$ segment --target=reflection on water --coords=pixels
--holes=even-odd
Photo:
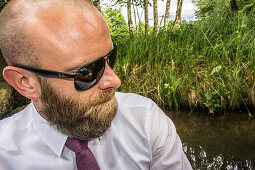
[[[198,147],[192,147],[187,144],[188,143],[183,143],[183,148],[185,153],[190,161],[191,164],[193,168],[198,170],[203,169],[216,170],[224,169],[229,170],[247,169],[251,170],[254,169],[254,161],[250,160],[239,161],[237,160],[232,156],[223,156],[223,154],[216,155],[212,155],[208,156],[207,155],[206,151],[201,147],[203,146],[198,145]]]
[[[177,114],[169,113],[169,117],[172,119],[176,126],[177,131],[183,143],[183,148],[191,164],[194,169],[202,170],[204,169],[219,170],[223,169],[230,170],[251,170],[255,169],[255,120],[249,120],[247,114],[236,114],[229,116],[213,117],[205,116],[201,116],[201,113],[197,113],[190,115],[186,113],[181,113]]]

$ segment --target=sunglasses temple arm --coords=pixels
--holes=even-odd
[[[43,69],[38,69],[34,68],[21,65],[15,65],[13,66],[28,70],[37,74],[44,77],[60,78],[74,78],[75,76],[75,74],[71,75],[73,74],[69,74],[60,72],[45,70]]]

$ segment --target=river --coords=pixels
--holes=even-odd
[[[217,169],[238,170],[255,169],[255,122],[254,118],[249,120],[248,114],[242,113],[235,113],[230,115],[210,117],[211,116],[205,115],[208,113],[191,113],[191,114],[183,112],[179,113],[171,113],[171,112],[167,115],[172,119],[176,126],[177,131],[183,143],[183,148],[191,164],[194,169]]]

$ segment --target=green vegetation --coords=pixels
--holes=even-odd
[[[162,28],[157,35],[151,31],[149,35],[145,36],[143,30],[143,23],[140,23],[135,32],[135,36],[130,38],[128,32],[128,27],[119,11],[111,9],[108,9],[103,13],[110,27],[113,41],[118,44],[118,59],[115,69],[122,81],[119,91],[126,92],[134,92],[151,98],[163,108],[176,110],[187,109],[192,112],[194,109],[206,111],[213,115],[215,112],[228,113],[234,110],[245,109],[251,117],[255,106],[255,61],[254,57],[255,53],[255,14],[252,12],[231,12],[227,10],[211,13],[209,17],[205,17],[201,20],[190,22],[182,21],[180,29],[172,30],[170,24],[168,30],[164,31]],[[12,94],[2,99],[9,100],[9,104],[4,106],[5,112],[12,110],[29,102],[29,100],[19,95],[15,90],[11,90],[3,83],[3,79],[0,75],[0,82],[1,88],[6,89],[3,93],[7,90]],[[0,61],[1,68],[6,64],[2,61]]]
[[[248,12],[254,13],[255,11],[255,1],[253,0],[231,0],[227,1],[223,0],[193,0],[193,1],[196,5],[198,8],[198,9],[195,13],[195,15],[199,18],[209,17],[215,14],[215,13],[219,13],[223,11],[224,10],[228,10],[230,7],[231,9],[231,2],[235,4],[232,8],[235,8],[231,10],[250,13]]]
[[[110,8],[107,8],[103,13],[103,15],[107,22],[109,27],[111,36],[116,39],[121,39],[127,37],[129,35],[128,31],[128,27],[126,22],[123,16],[118,10]],[[113,40],[114,42],[114,39]]]
[[[0,52],[0,92],[0,119],[5,116],[7,116],[12,114],[16,112],[25,105],[31,101],[22,96],[15,90],[6,82],[5,81],[2,75],[2,71],[3,69],[6,65],[6,63],[3,58],[1,51]],[[6,114],[7,114],[8,112],[8,115],[3,115]]]
[[[12,104],[8,101],[11,101],[11,97],[12,89],[6,82],[0,82],[0,101],[1,105],[0,106],[0,113],[6,113],[12,111],[9,109],[11,109],[10,105]]]
[[[0,12],[2,10],[5,5],[10,1],[8,0],[0,0]]]
[[[232,110],[245,108],[251,117],[251,111],[255,105],[255,61],[254,57],[255,51],[255,30],[254,26],[255,20],[255,15],[251,13],[249,15],[242,13],[223,12],[213,15],[209,18],[188,23],[184,22],[179,30],[173,30],[161,31],[156,35],[152,33],[148,36],[138,35],[131,39],[127,38],[118,41],[119,47],[119,59],[116,66],[116,70],[122,81],[122,85],[120,91],[133,92],[152,98],[164,108],[177,110],[182,109],[194,109],[207,110],[213,114],[218,111],[225,113]]]

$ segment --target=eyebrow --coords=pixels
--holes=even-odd
[[[81,67],[79,66],[72,66],[72,67],[65,69],[64,72],[70,73],[75,72]]]
[[[80,65],[77,64],[76,66],[72,66],[66,69],[65,68],[65,72],[68,72],[66,73],[70,72],[74,72],[78,70],[80,68],[86,65],[94,62],[99,59],[107,56],[112,53],[112,51],[116,48],[116,44],[113,44],[113,47],[110,52],[105,55],[100,57],[96,59],[91,61],[92,62],[87,62],[87,63],[82,65],[78,64]]]
[[[84,66],[92,63],[101,58],[103,57],[100,57],[96,59],[89,62],[85,61],[87,62],[81,62],[84,64],[77,64],[74,66],[70,66],[70,67],[65,69],[65,72],[69,73],[67,72],[71,73],[69,72],[75,72],[80,68]]]
[[[70,66],[65,69],[64,72],[70,73],[74,73],[81,67],[85,65],[91,63],[86,60],[85,60],[79,63],[75,63],[74,66]]]

